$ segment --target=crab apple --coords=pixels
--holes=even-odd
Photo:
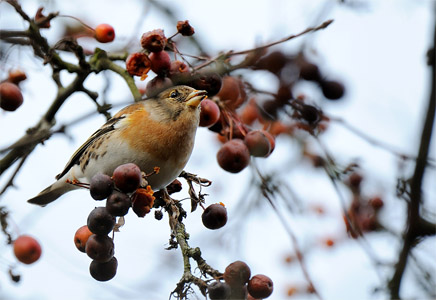
[[[253,276],[250,280],[249,280],[247,288],[248,288],[248,293],[255,298],[259,298],[261,299],[269,297],[272,294],[273,290],[273,283],[271,279],[267,276],[261,274]]]
[[[96,40],[102,43],[106,43],[111,42],[113,41],[115,37],[115,33],[114,29],[111,25],[107,24],[100,24],[96,26],[95,31],[95,36]]]
[[[82,225],[75,233],[74,238],[74,242],[78,250],[82,252],[85,252],[86,244],[90,236],[93,234],[89,229],[87,225]]]
[[[274,74],[278,74],[288,62],[288,59],[283,52],[279,51],[275,51],[266,55],[260,59],[258,61],[255,65],[255,69],[261,69],[266,70]]]
[[[140,168],[135,164],[131,163],[127,163],[119,166],[115,169],[113,173],[112,178],[116,186],[123,192],[128,193],[135,191],[139,186],[141,182],[142,178],[142,174]]]
[[[224,205],[220,203],[218,204],[212,204],[207,207],[204,211],[202,215],[202,220],[203,224],[206,228],[214,230],[223,227],[227,222],[227,210],[224,206]]]
[[[233,173],[237,173],[241,171],[246,167],[247,167],[250,161],[250,153],[247,147],[243,141],[239,139],[233,139],[223,144],[220,149],[217,153],[217,160],[220,167],[229,172]]]
[[[123,193],[115,191],[107,198],[106,205],[106,211],[113,216],[123,216],[127,214],[131,206],[132,202],[129,196],[124,193]]]
[[[95,234],[105,235],[109,233],[114,227],[115,223],[115,217],[110,214],[107,210],[106,207],[97,207],[93,210],[92,210],[88,217],[87,221],[87,225],[90,231]]]
[[[35,262],[40,258],[42,251],[41,247],[38,241],[34,238],[28,235],[20,235],[13,243],[13,249],[15,257],[21,262],[25,264],[31,264]]]
[[[208,285],[208,295],[211,300],[217,300],[228,299],[231,293],[231,289],[229,285],[227,283],[219,281],[215,281]]]
[[[21,92],[18,86],[12,83],[8,82],[3,82],[1,83],[0,84],[0,106],[3,110],[10,111],[14,111],[22,105],[23,101],[23,97]]]
[[[188,65],[183,62],[178,60],[175,60],[171,62],[171,63],[168,75],[171,79],[177,81],[181,81],[186,80],[184,76],[188,77],[189,75],[189,69]]]
[[[157,29],[144,33],[141,38],[141,46],[145,49],[151,52],[158,52],[162,51],[165,47],[167,42],[167,38],[166,38],[163,30],[161,29]]]
[[[224,103],[227,107],[231,109],[235,109],[242,105],[246,99],[246,95],[244,87],[244,84],[241,79],[235,77],[229,76],[224,76],[222,79],[222,85],[220,90],[217,95]]]
[[[226,283],[228,284],[232,287],[245,285],[249,280],[251,276],[251,271],[249,267],[245,262],[241,261],[235,261],[227,266],[224,273],[223,272],[223,277]]]
[[[101,235],[93,234],[89,238],[86,244],[85,250],[87,254],[90,258],[100,262],[107,262],[113,257],[114,253],[114,245],[113,241],[109,236],[105,235]]]
[[[271,150],[271,146],[270,142],[268,138],[263,131],[259,130],[253,130],[246,134],[244,141],[251,155],[255,157],[267,157],[269,154]]]
[[[344,95],[345,91],[345,88],[343,84],[339,82],[335,81],[324,80],[320,82],[320,83],[323,94],[327,99],[334,100],[340,99]]]
[[[195,88],[196,89],[202,90],[206,90],[208,94],[209,98],[217,94],[220,90],[222,86],[222,80],[220,75],[214,72],[203,71],[203,72],[195,76],[192,82],[191,81],[191,86]]]
[[[95,280],[100,281],[107,281],[113,278],[116,274],[117,269],[118,265],[117,259],[113,256],[109,261],[105,262],[101,262],[94,260],[91,263],[89,269],[91,275]]]
[[[194,28],[190,25],[188,20],[184,20],[186,21],[178,21],[177,24],[177,29],[178,33],[179,33],[184,36],[192,36],[195,32]]]
[[[102,200],[108,197],[112,192],[114,187],[114,183],[110,176],[100,173],[98,173],[92,177],[90,183],[90,193],[92,198],[96,200]]]
[[[156,76],[156,77],[149,81],[146,86],[145,93],[148,97],[152,97],[156,95],[160,92],[174,85],[171,79],[167,77]]]
[[[218,106],[214,101],[207,99],[206,99],[201,102],[201,104],[200,121],[199,126],[203,127],[207,127],[211,126],[217,122],[220,118],[220,111]]]
[[[165,51],[161,51],[157,52],[152,52],[149,57],[151,62],[151,70],[159,76],[165,76],[169,73],[171,66],[171,59],[169,54]]]
[[[263,130],[260,131],[269,139],[270,145],[271,146],[270,151],[268,155],[268,156],[272,153],[275,148],[275,139],[273,135],[270,132]]]
[[[146,54],[140,52],[136,52],[129,55],[126,60],[126,69],[129,74],[133,76],[139,76],[142,78],[144,78],[151,68],[151,62],[149,58]]]

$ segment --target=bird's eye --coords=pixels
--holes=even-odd
[[[171,92],[170,96],[171,98],[175,98],[179,96],[179,92],[176,90],[175,90]]]

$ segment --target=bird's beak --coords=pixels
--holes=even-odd
[[[198,107],[201,101],[207,98],[207,92],[203,90],[194,90],[194,91],[190,93],[186,99],[186,105],[193,107]]]

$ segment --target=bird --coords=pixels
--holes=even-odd
[[[199,125],[201,105],[201,101],[207,97],[207,92],[184,85],[171,87],[161,92],[157,96],[142,100],[123,108],[111,118],[86,140],[74,153],[61,173],[56,176],[56,181],[27,202],[44,206],[54,201],[67,192],[77,189],[80,186],[71,182],[89,183],[95,174],[100,173],[111,175],[117,166],[128,163],[135,163],[144,173],[152,173],[156,166],[160,171],[147,178],[148,183],[153,190],[159,190],[164,188],[180,175],[187,163],[193,149],[197,129]]]

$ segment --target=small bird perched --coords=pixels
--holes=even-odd
[[[153,171],[155,167],[159,167],[159,172],[147,178],[152,189],[157,190],[164,188],[179,175],[187,163],[193,148],[196,130],[199,124],[200,112],[200,102],[206,98],[206,91],[196,90],[187,86],[175,86],[164,91],[155,97],[141,101],[126,107],[117,113],[92,135],[88,139],[72,156],[62,172],[56,176],[57,181],[42,191],[36,196],[28,200],[29,203],[37,204],[43,206],[55,200],[66,193],[79,187],[68,182],[77,181],[88,184],[95,174],[100,173],[111,175],[117,166],[127,163],[134,163],[144,172],[149,173]]]

